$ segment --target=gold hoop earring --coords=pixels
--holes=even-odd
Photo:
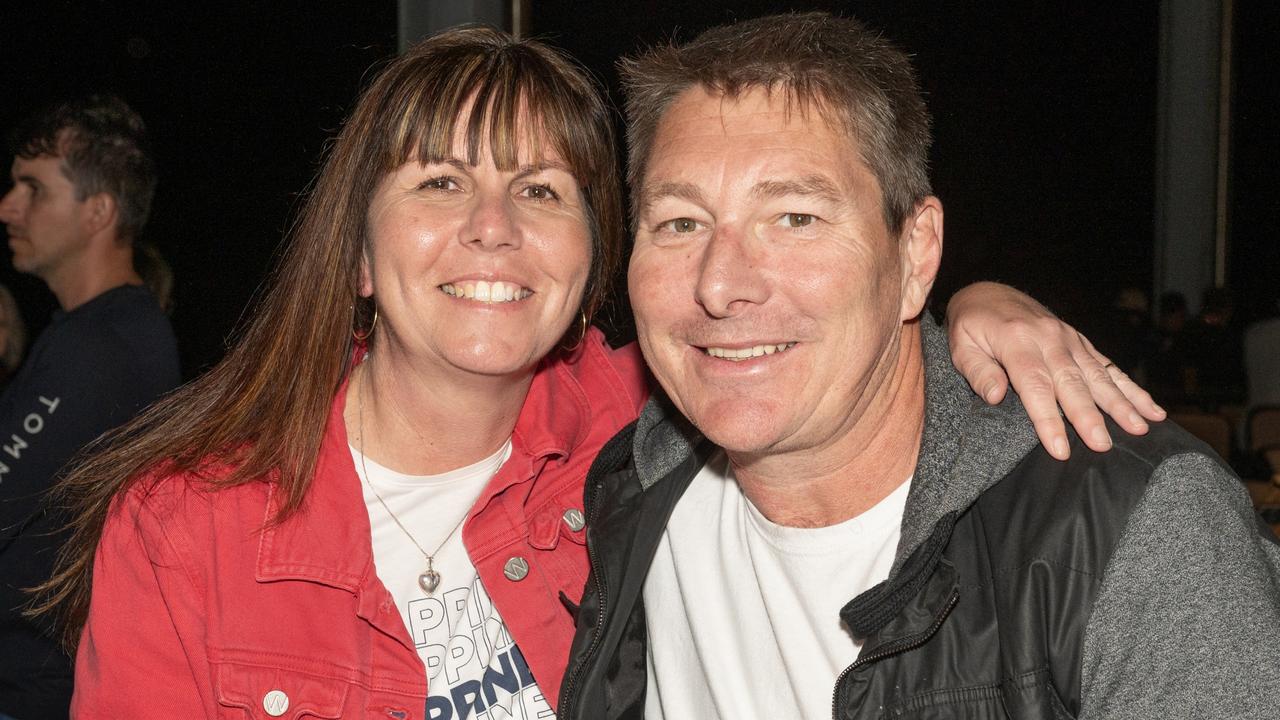
[[[378,318],[378,308],[375,302],[374,307],[373,319],[368,328],[362,332],[359,328],[353,327],[352,334],[354,340],[359,343],[365,343],[373,334],[377,324]]]
[[[571,353],[579,349],[582,345],[589,328],[589,323],[584,309],[580,309],[580,316],[579,320],[580,328],[579,336],[575,344],[570,347],[562,347],[566,353]]]

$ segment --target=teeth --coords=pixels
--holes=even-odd
[[[447,283],[440,286],[442,292],[455,297],[461,297],[487,303],[495,303],[510,302],[522,300],[532,295],[532,291],[512,283],[497,281],[468,281],[457,283]]]
[[[705,348],[704,352],[713,357],[734,361],[740,361],[751,358],[785,351],[795,346],[795,341],[790,343],[759,345],[743,348],[729,348],[711,347]]]

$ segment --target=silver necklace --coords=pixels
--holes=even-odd
[[[464,523],[469,513],[464,512],[462,518],[432,552],[428,553],[390,508],[370,480],[365,462],[364,445],[364,428],[363,424],[364,410],[364,392],[361,392],[358,404],[358,423],[360,434],[360,458],[364,481],[389,517],[426,559],[426,569],[417,578],[418,585],[427,595],[431,595],[438,587],[441,581],[441,574],[434,569],[434,557],[453,536]]]

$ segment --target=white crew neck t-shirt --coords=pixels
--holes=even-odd
[[[910,478],[872,508],[837,525],[819,528],[789,528],[769,522],[744,496],[722,451],[703,467],[677,505],[663,535],[643,590],[648,634],[646,720],[785,718],[829,718],[836,679],[856,658],[860,647],[840,621],[839,612],[851,599],[888,577],[898,543],[902,516],[910,484]]]
[[[461,524],[481,493],[512,452],[510,439],[496,453],[471,465],[438,475],[416,476],[396,472],[362,456],[358,449],[350,447],[371,525],[373,554],[378,577],[391,593],[426,669],[428,684],[427,718],[527,719],[553,717],[552,706],[543,696],[496,608],[492,603],[463,544]],[[429,595],[418,585],[418,577],[426,568],[426,559],[370,490],[370,482],[413,537],[428,553],[439,546],[433,557],[433,567],[440,575],[440,585]]]

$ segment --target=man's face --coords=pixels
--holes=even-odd
[[[62,158],[49,155],[40,155],[31,159],[19,157],[14,159],[11,174],[14,186],[0,201],[0,221],[5,223],[8,234],[8,243],[13,253],[13,265],[17,270],[47,279],[56,269],[85,248],[88,242],[88,203],[77,199],[72,181],[62,171]]]
[[[908,221],[902,243],[884,225],[879,184],[859,156],[857,146],[812,111],[807,118],[759,90],[731,100],[696,87],[683,93],[661,120],[646,170],[628,284],[641,346],[654,374],[677,406],[716,444],[739,454],[774,454],[829,446],[847,436],[896,365],[902,321],[919,314],[937,263],[925,269],[912,240],[916,217]],[[932,197],[924,205],[939,227],[941,211]]]

